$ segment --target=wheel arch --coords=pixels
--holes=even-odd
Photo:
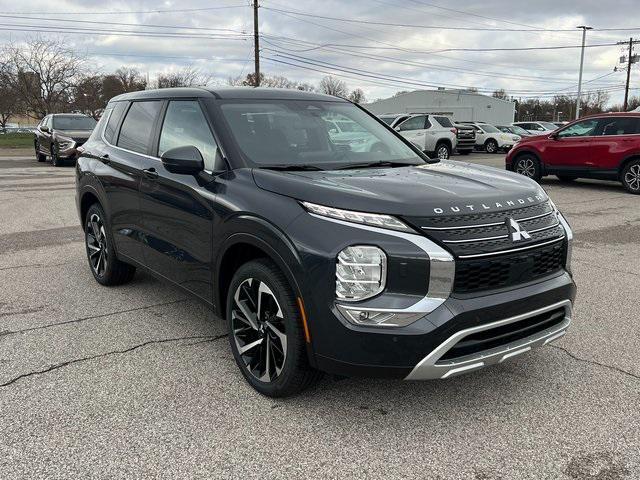
[[[527,149],[526,150],[522,150],[518,152],[513,156],[512,164],[512,168],[515,172],[515,162],[520,158],[525,155],[530,155],[534,157],[539,162],[541,170],[542,175],[546,175],[546,167],[539,154],[533,150]]]
[[[105,212],[107,216],[109,215],[106,203],[100,191],[92,185],[86,183],[81,190],[78,199],[78,212],[83,231],[85,227],[85,220],[88,210],[93,203],[98,203]]]
[[[436,151],[438,147],[440,144],[446,144],[452,152],[453,148],[453,144],[452,141],[448,138],[444,137],[446,138],[441,138],[436,141],[435,147]]]

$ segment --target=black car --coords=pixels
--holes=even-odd
[[[112,99],[77,162],[77,206],[86,237],[86,250],[93,277],[104,286],[129,282],[139,267],[197,297],[228,323],[230,348],[244,377],[257,391],[270,396],[292,395],[314,382],[323,371],[342,376],[376,376],[417,380],[448,377],[502,361],[563,336],[570,322],[575,286],[570,271],[572,230],[539,185],[530,179],[510,172],[457,162],[431,160],[365,109],[339,98],[293,90],[183,88],[129,93]],[[350,143],[333,144],[329,124],[337,119],[354,123],[359,133]]]
[[[78,154],[78,148],[85,143],[96,125],[96,120],[89,116],[81,114],[50,114],[43,118],[34,131],[35,135],[34,144],[36,156],[39,162],[45,162],[47,157],[51,157],[52,166],[62,166],[66,160],[75,160]]]

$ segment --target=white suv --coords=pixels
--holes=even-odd
[[[477,122],[462,122],[462,124],[473,127],[476,131],[476,148],[479,149],[484,150],[488,153],[496,153],[499,151],[507,151],[513,147],[513,145],[521,140],[521,136],[509,133],[504,133],[496,127],[487,123]]]
[[[512,125],[518,126],[526,130],[530,133],[534,135],[540,135],[552,132],[559,127],[550,122],[540,121],[536,121],[534,122],[513,122]]]
[[[396,130],[404,137],[416,145],[429,155],[434,156],[440,159],[448,159],[456,147],[456,128],[448,117],[439,115],[413,114],[403,120],[394,122],[392,126]]]

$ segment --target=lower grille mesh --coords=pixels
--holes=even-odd
[[[564,242],[558,243],[518,254],[504,255],[497,258],[487,258],[480,260],[462,260],[457,262],[455,280],[453,289],[454,293],[471,293],[479,291],[506,287],[530,281],[548,274],[558,271],[563,267],[564,259]]]

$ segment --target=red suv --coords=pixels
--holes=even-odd
[[[524,138],[506,155],[506,168],[537,180],[546,175],[556,175],[561,181],[566,182],[581,178],[590,178],[620,181],[629,193],[640,194],[640,113],[610,113],[586,117],[573,122],[549,134]]]

